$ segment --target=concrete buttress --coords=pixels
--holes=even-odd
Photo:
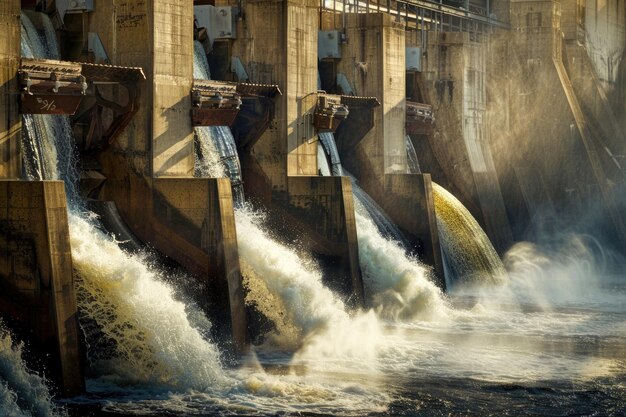
[[[112,34],[102,36],[110,44],[115,65],[142,66],[148,81],[141,86],[139,110],[125,130],[110,148],[100,154],[99,159],[107,179],[100,198],[114,200],[121,215],[138,237],[181,265],[207,286],[204,298],[215,324],[213,331],[223,340],[231,340],[235,351],[244,351],[248,345],[247,327],[241,282],[230,181],[226,179],[192,178],[195,164],[194,133],[190,115],[193,78],[193,2],[186,0],[168,0],[149,2],[142,0],[122,0],[115,4]]]

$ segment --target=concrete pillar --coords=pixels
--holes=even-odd
[[[499,252],[506,251],[512,242],[512,235],[507,216],[489,143],[489,138],[486,89],[487,81],[487,67],[486,63],[487,43],[471,40],[469,33],[463,32],[433,34],[430,36],[424,66],[422,90],[426,100],[435,109],[437,121],[431,145],[435,154],[447,176],[461,193],[459,197],[470,210],[475,207],[479,210],[472,213],[482,225],[493,244]]]
[[[185,0],[167,0],[152,2],[141,0],[119,0],[115,9],[115,65],[141,66],[148,79],[141,93],[140,109],[119,140],[120,147],[131,152],[137,168],[147,175],[160,176],[192,176],[194,167],[193,129],[190,118],[191,104],[190,93],[193,80],[193,3]]]
[[[368,191],[383,184],[383,176],[388,173],[407,173],[405,138],[405,42],[403,26],[396,23],[391,15],[380,13],[369,14],[348,14],[346,21],[346,42],[342,48],[342,56],[337,65],[337,73],[342,74],[347,78],[357,96],[377,97],[381,105],[374,110],[374,126],[354,149],[346,149],[341,137],[343,132],[337,136],[337,144],[341,153],[345,155],[357,153],[362,155],[365,160],[346,158],[342,161],[345,167],[360,180],[364,188]]]
[[[431,178],[429,174],[390,174],[385,177],[386,184],[385,188],[393,197],[393,201],[384,207],[397,225],[404,231],[411,242],[417,242],[420,246],[421,259],[426,263],[433,266],[437,283],[440,288],[445,289],[446,287],[440,248]]]
[[[47,181],[29,182],[0,180],[0,288],[0,314],[12,324],[17,335],[30,341],[32,351],[36,352],[46,367],[46,376],[56,384],[63,396],[76,396],[85,390],[82,362],[79,345],[79,334],[67,214],[66,199],[63,181]]]
[[[517,152],[507,155],[508,161],[498,164],[508,171],[507,178],[514,178],[510,171],[528,172],[527,167],[537,171],[543,179],[557,211],[571,217],[586,216],[599,203],[605,215],[596,220],[605,227],[601,234],[616,239],[616,243],[626,242],[626,225],[623,210],[619,206],[620,191],[606,174],[613,163],[607,164],[602,158],[606,154],[603,144],[597,140],[598,132],[594,133],[594,129],[577,96],[566,66],[565,42],[561,25],[562,3],[550,1],[511,1],[511,26],[508,63],[509,119],[511,133],[508,142],[516,144]],[[598,224],[578,224],[578,228],[595,233]],[[565,29],[571,38],[573,30],[570,16]],[[507,187],[511,194],[520,192],[520,186]],[[517,208],[510,206],[509,210],[515,217]]]
[[[232,56],[240,58],[252,83],[277,84],[284,94],[275,101],[274,121],[248,153],[241,153],[245,191],[248,197],[261,203],[272,211],[278,227],[287,234],[297,230],[298,238],[305,240],[313,252],[338,260],[337,280],[348,296],[360,303],[363,299],[350,182],[340,178],[324,178],[318,176],[316,133],[313,126],[313,115],[317,101],[317,68],[318,0],[261,0],[243,3],[242,18],[237,27],[237,38],[231,44]],[[223,0],[217,4],[234,5],[235,2]]]
[[[317,62],[318,0],[288,0],[278,1],[264,0],[245,3],[243,10],[245,20],[239,23],[237,30],[238,36],[232,45],[232,56],[239,57],[244,64],[251,82],[278,85],[284,94],[275,100],[274,121],[254,146],[251,153],[269,179],[273,191],[287,191],[287,175],[317,175],[317,146],[312,118],[317,99]],[[217,3],[228,4],[228,0]]]
[[[20,178],[22,164],[20,151],[21,131],[21,117],[18,112],[18,91],[17,74],[20,63],[20,43],[21,35],[20,12],[20,0],[7,0],[0,3],[0,115],[3,115],[0,119],[0,178],[7,179]]]
[[[231,339],[235,351],[245,351],[248,342],[247,328],[237,246],[237,239],[230,182],[227,178],[146,178],[130,169],[127,157],[113,153],[106,153],[99,158],[107,177],[101,198],[115,201],[121,216],[139,239],[180,264],[206,286],[206,292],[200,301],[206,307],[214,324],[213,331],[218,340]]]
[[[149,2],[142,0],[117,0],[114,9],[99,5],[90,24],[103,30],[103,42],[108,46],[115,65],[141,66],[148,79],[140,87],[139,110],[114,144],[98,156],[106,182],[100,197],[115,202],[122,217],[139,239],[176,261],[206,285],[207,291],[203,296],[214,324],[213,331],[222,340],[230,338],[235,351],[245,350],[248,343],[244,302],[239,266],[231,188],[229,179],[194,179],[193,175],[195,158],[191,117],[191,93],[193,78],[193,2],[186,0],[168,0]],[[124,92],[117,91],[119,101],[124,102]],[[112,27],[107,12],[115,14]]]
[[[405,234],[422,260],[433,267],[437,281],[445,289],[445,283],[429,176],[407,174],[407,158],[405,140],[405,124],[406,110],[405,95],[406,81],[405,58],[405,34],[403,26],[397,24],[391,16],[382,13],[378,14],[348,14],[346,21],[346,42],[343,46],[341,59],[337,64],[337,73],[346,76],[357,96],[372,96],[377,98],[382,105],[373,109],[373,126],[359,142],[353,138],[354,129],[338,128],[337,142],[344,167],[358,178],[363,188],[387,213]]]

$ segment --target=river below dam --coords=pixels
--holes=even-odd
[[[378,329],[363,328],[352,336],[364,352],[335,357],[310,351],[303,357],[268,347],[259,347],[240,366],[222,368],[225,381],[205,390],[173,391],[159,387],[116,385],[105,378],[89,379],[88,386],[89,396],[64,403],[72,415],[139,415],[162,416],[264,415],[445,416],[622,416],[626,413],[626,290],[623,277],[595,278],[589,282],[575,281],[584,278],[568,268],[562,265],[563,270],[553,270],[555,282],[546,283],[542,274],[503,287],[450,294],[441,319],[398,323],[383,321]],[[331,348],[337,341],[327,339],[325,348]]]

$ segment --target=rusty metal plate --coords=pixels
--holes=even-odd
[[[135,82],[147,79],[141,67],[128,67],[107,65],[87,63],[81,63],[81,72],[88,82],[113,83]]]
[[[416,120],[407,118],[406,123],[406,130],[408,134],[413,135],[428,135],[432,134],[433,130],[433,123],[426,121]]]
[[[28,94],[21,94],[21,114],[59,114],[74,115],[83,97],[82,95],[69,95],[47,94],[30,95]]]
[[[347,105],[349,109],[358,108],[365,108],[369,109],[374,108],[380,106],[380,103],[376,97],[368,97],[346,96],[341,96],[341,103]]]
[[[231,126],[234,122],[239,110],[236,108],[225,109],[215,108],[194,108],[192,111],[192,124],[195,126]]]

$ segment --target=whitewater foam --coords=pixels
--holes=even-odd
[[[217,348],[205,340],[199,332],[190,322],[185,304],[175,299],[173,290],[159,279],[158,273],[147,267],[139,255],[128,255],[107,235],[76,213],[70,213],[70,232],[73,264],[77,273],[76,285],[80,312],[96,322],[102,334],[115,343],[116,357],[95,362],[92,367],[97,375],[105,375],[119,384],[138,384],[164,386],[179,389],[196,389],[209,390],[226,386],[231,383],[224,374]],[[97,357],[95,353],[89,356]]]
[[[23,344],[15,342],[0,320],[0,415],[4,417],[60,417],[65,415],[64,410],[54,405],[52,399],[45,382],[42,378],[28,369],[23,360]]]

